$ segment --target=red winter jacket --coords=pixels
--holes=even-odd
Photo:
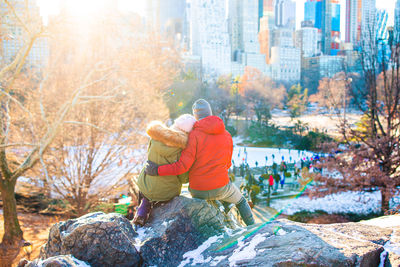
[[[194,123],[193,129],[189,135],[187,147],[182,152],[179,161],[168,165],[159,166],[158,171],[159,176],[174,175],[182,174],[189,171],[189,185],[191,189],[200,190],[210,190],[220,188],[228,184],[229,182],[228,169],[230,168],[233,149],[233,144],[231,135],[225,129],[223,121],[218,116],[209,116]]]

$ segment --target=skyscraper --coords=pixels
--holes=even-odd
[[[258,17],[259,13],[259,0],[246,0],[246,2],[239,0],[230,0],[229,3],[229,15],[228,15],[230,23],[230,37],[232,48],[232,60],[234,61],[232,64],[232,74],[241,74],[245,66],[251,66],[256,68],[263,72],[264,72],[266,63],[265,55],[260,53],[260,45],[258,36],[259,28],[259,21]]]
[[[321,34],[321,44],[322,52],[327,55],[330,55],[331,51],[331,47],[332,33],[331,35],[332,27],[332,7],[330,1],[331,0],[323,0],[322,3],[322,9]]]
[[[23,47],[25,42],[28,41],[32,32],[28,32],[26,26],[21,23],[30,23],[30,29],[34,28],[34,30],[38,32],[42,24],[42,20],[36,0],[30,0],[26,1],[22,0],[11,0],[10,3],[16,13],[22,20],[13,19],[14,17],[11,11],[5,3],[0,3],[0,38],[0,64],[12,62],[19,50]],[[43,37],[39,37],[34,42],[26,59],[25,66],[38,68],[42,67],[47,63],[49,56],[49,51],[48,38]]]
[[[243,31],[243,37],[244,51],[250,53],[259,53],[260,49],[258,41],[258,25],[259,21],[257,15],[259,12],[258,0],[247,0],[243,7],[242,12],[243,16],[243,25],[242,23]]]
[[[263,16],[260,20],[259,35],[258,33],[259,38],[260,48],[260,53],[265,55],[266,57],[266,63],[269,64],[270,60],[270,51],[272,44],[271,42],[272,38],[272,31],[275,26],[274,0],[264,0],[263,3]]]
[[[308,23],[302,23],[302,25],[301,29],[297,30],[296,33],[296,43],[295,41],[296,47],[297,47],[301,49],[301,54],[302,58],[316,56],[319,52],[318,48],[318,44],[319,36],[318,29],[307,24]]]
[[[388,36],[387,27],[388,16],[388,12],[385,10],[379,9],[381,10],[377,10],[376,15],[376,30],[375,28],[376,34],[376,40],[387,40]]]
[[[351,43],[355,44],[359,41],[358,30],[359,25],[361,25],[361,16],[358,15],[361,14],[359,10],[361,0],[346,0],[346,31],[345,40],[347,43]]]
[[[228,29],[228,16],[229,12],[227,11],[228,5],[225,0],[216,1],[212,0],[192,0],[190,4],[190,39],[192,55],[201,56],[202,71],[210,77],[222,74],[226,74],[231,72],[231,50],[230,37]]]
[[[320,0],[309,0],[305,2],[304,7],[304,21],[312,21],[313,24],[315,28],[321,29],[322,17],[322,1]]]
[[[318,28],[321,35],[321,49],[324,54],[331,55],[336,55],[339,48],[340,32],[340,7],[339,0],[308,0],[305,3],[304,20],[313,22],[315,28]]]
[[[395,10],[395,27],[394,25],[395,38],[396,42],[400,42],[400,0],[397,0]]]
[[[159,31],[165,36],[175,38],[180,38],[181,41],[186,42],[188,37],[188,26],[186,10],[186,0],[146,0],[146,18],[148,26],[151,30],[155,29]]]
[[[280,27],[284,27],[295,28],[296,16],[296,3],[290,0],[276,0],[275,7],[275,22],[276,26]]]
[[[376,11],[376,0],[363,0],[362,2],[362,6],[361,10],[362,14],[361,25],[361,34],[360,32],[361,43],[365,46],[370,46],[371,43],[376,39],[375,34]]]
[[[375,36],[375,21],[376,17],[375,13],[376,7],[376,0],[346,0],[346,42],[350,42],[356,45],[360,45],[362,43],[368,43],[371,36],[375,39],[374,34]]]

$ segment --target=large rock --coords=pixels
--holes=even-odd
[[[384,251],[386,245],[393,241],[393,234],[400,229],[395,227],[382,228],[358,223],[351,223],[324,225],[315,225],[296,223],[286,220],[278,220],[269,224],[255,226],[245,231],[230,235],[214,236],[202,244],[198,249],[185,253],[183,262],[179,266],[189,266],[193,264],[200,266],[305,266],[379,266],[381,259],[385,266],[400,266],[399,262],[393,248],[387,257],[388,251]],[[400,248],[400,244],[396,244],[397,249]]]
[[[350,223],[323,225],[297,223],[286,220],[276,220],[271,223],[260,224],[249,227],[238,227],[237,222],[219,211],[216,204],[197,199],[190,199],[183,197],[178,197],[168,203],[154,208],[148,224],[135,231],[130,222],[120,215],[99,213],[90,214],[80,218],[56,224],[51,228],[48,241],[41,253],[40,260],[32,263],[42,267],[47,262],[60,263],[59,266],[74,267],[77,263],[62,265],[64,257],[49,258],[51,257],[70,254],[75,258],[94,266],[193,266],[262,266],[378,266],[381,261],[386,266],[400,266],[400,216],[388,217],[395,221],[391,226],[379,219],[373,223]]]
[[[79,218],[57,223],[50,230],[48,241],[42,249],[39,258],[44,259],[54,256],[71,254],[76,258],[87,262],[92,266],[126,266],[139,265],[140,257],[134,245],[136,234],[129,221],[120,215],[116,214],[92,213]]]
[[[186,252],[196,248],[209,237],[222,233],[228,228],[238,228],[233,219],[226,216],[218,210],[218,207],[213,203],[209,203],[203,200],[197,199],[190,199],[183,197],[176,197],[174,200],[162,206],[153,209],[149,222],[145,227],[138,230],[137,247],[144,263],[148,265],[167,266],[175,266],[182,261],[182,255]]]
[[[50,230],[48,241],[43,248],[40,255],[40,259],[46,259],[53,256],[72,254],[75,258],[87,262],[92,266],[138,266],[145,265],[172,266],[181,263],[183,253],[195,249],[208,238],[223,232],[228,228],[236,228],[237,224],[234,219],[220,212],[216,204],[202,200],[183,197],[177,197],[168,203],[154,208],[148,224],[136,232],[129,221],[122,216],[117,214],[94,213],[78,218],[55,224]]]

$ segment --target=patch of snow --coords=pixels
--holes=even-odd
[[[322,210],[328,213],[348,213],[367,214],[375,212],[376,213],[380,211],[381,198],[380,192],[345,192],[329,195],[321,198],[311,199],[307,196],[303,196],[298,198],[271,200],[271,207],[277,210],[284,209],[283,214],[291,215],[300,211],[311,211]],[[395,206],[400,197],[398,194],[397,196],[392,199],[391,206]]]
[[[379,267],[383,267],[385,266],[385,262],[388,252],[384,250],[380,255],[380,260]]]
[[[246,232],[247,229],[245,228],[240,228],[239,232],[238,230],[237,232],[230,228],[226,227],[225,226],[224,230],[227,235],[232,236],[237,236],[242,234],[242,233]]]
[[[234,136],[232,139],[234,147],[235,146],[239,143],[243,142],[243,140],[244,140],[242,136]]]
[[[384,246],[384,250],[390,253],[392,253],[396,254],[400,256],[400,244],[398,243],[392,243],[391,241],[396,234],[396,230],[393,230],[393,231],[388,242],[386,242]]]
[[[78,267],[92,267],[89,265],[85,262],[77,259],[71,255],[69,255],[73,261],[76,265]],[[43,267],[43,262],[46,260],[40,260],[37,262],[37,266],[39,267]],[[51,258],[45,259],[48,260],[52,258],[54,257],[49,257]],[[57,257],[56,255],[55,257]]]
[[[210,262],[213,258],[209,257],[205,260],[202,254],[206,249],[207,249],[214,243],[219,239],[223,237],[223,235],[218,235],[220,236],[213,236],[209,238],[195,250],[189,251],[184,254],[183,257],[185,260],[181,262],[179,266],[177,267],[182,267],[188,264],[192,261],[191,265]]]
[[[89,265],[85,262],[79,260],[73,257],[73,259],[74,263],[78,266],[76,267],[90,267],[90,265]]]
[[[254,258],[255,257],[257,253],[255,249],[257,245],[264,241],[267,238],[264,236],[268,234],[258,234],[253,237],[249,243],[245,244],[243,241],[243,237],[238,240],[238,248],[234,250],[235,251],[231,254],[233,255],[228,258],[230,266],[235,266],[237,261],[241,260],[250,259]]]
[[[391,243],[389,240],[384,246],[385,251],[389,251],[388,252],[396,254],[400,256],[400,244],[396,243],[397,244]]]
[[[143,242],[146,238],[146,229],[151,230],[151,228],[145,228],[141,227],[135,232],[139,235],[136,237],[135,236],[135,241],[134,245],[137,251],[140,252],[141,247],[143,244]]]
[[[173,219],[167,221],[163,221],[162,225],[166,227],[172,222],[175,220]]]
[[[276,232],[278,233],[276,234],[281,236],[287,234],[287,232],[285,230],[281,229],[280,229]]]
[[[216,266],[223,260],[228,256],[219,256],[215,257],[210,263],[210,266]]]
[[[400,226],[400,215],[392,215],[390,216],[385,216],[365,221],[361,221],[360,223],[368,225],[378,226],[381,227],[393,227]]]

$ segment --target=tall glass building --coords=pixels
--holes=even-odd
[[[394,28],[396,36],[396,41],[399,42],[400,42],[400,0],[397,0],[395,10],[395,26]]]
[[[307,21],[312,21],[313,23],[315,28],[321,29],[322,15],[322,2],[321,0],[315,1],[317,0],[308,0],[304,5],[304,20]]]
[[[339,0],[306,0],[304,8],[304,20],[313,22],[315,28],[318,28],[322,35],[322,49],[325,54],[336,55],[339,49],[340,31],[340,7]],[[326,7],[330,4],[329,8]],[[330,45],[328,44],[330,41]]]

